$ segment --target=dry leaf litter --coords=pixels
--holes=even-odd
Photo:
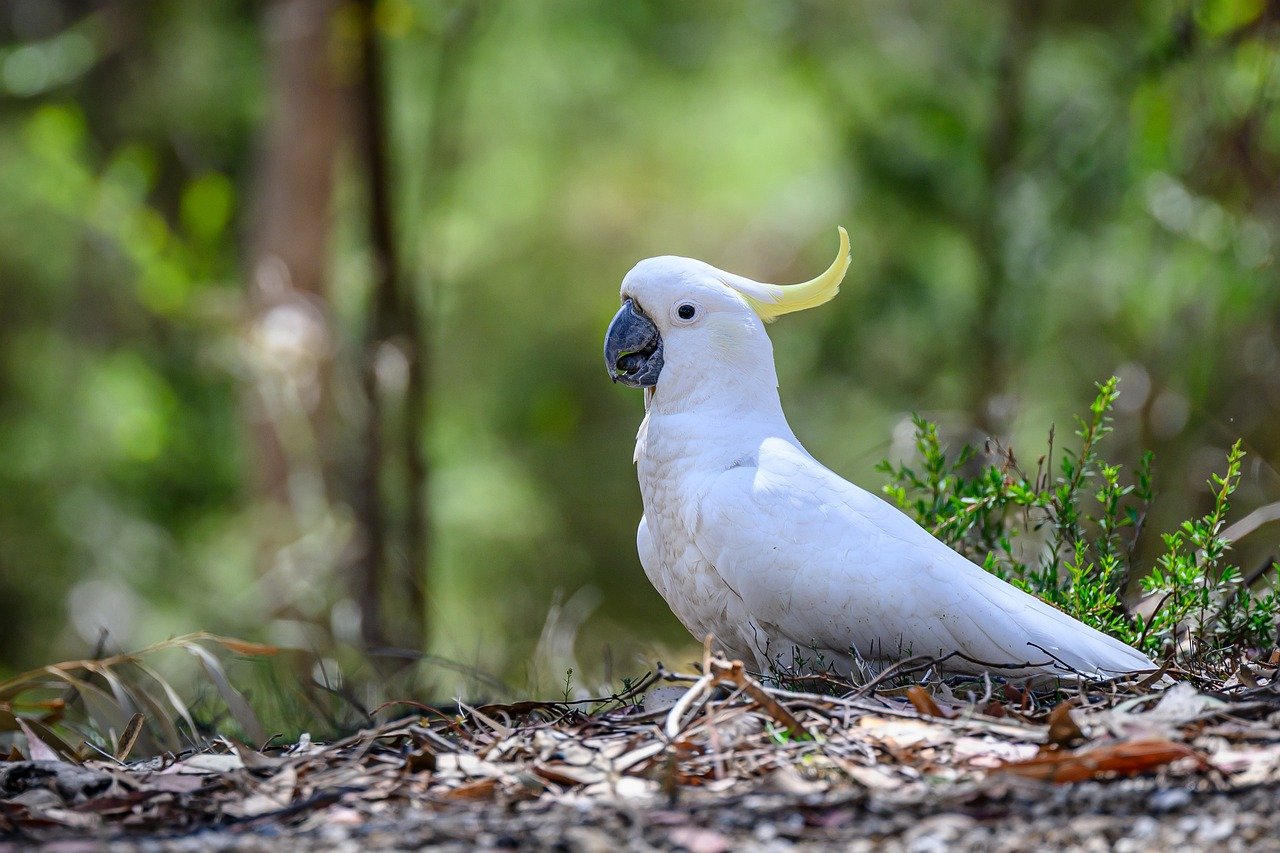
[[[1173,683],[1162,677],[1059,686],[1052,696],[986,680],[956,688],[954,681],[891,687],[888,677],[837,696],[821,683],[790,690],[766,685],[734,662],[707,656],[700,674],[658,672],[625,693],[592,704],[543,702],[458,707],[455,713],[432,712],[378,726],[333,743],[301,742],[258,750],[223,738],[200,751],[128,763],[109,759],[68,762],[28,730],[29,756],[0,763],[0,851],[46,841],[55,849],[196,850],[527,848],[572,850],[681,849],[703,853],[748,849],[887,847],[891,849],[1152,849],[1158,847],[1280,850],[1280,688],[1274,659],[1220,683]]]

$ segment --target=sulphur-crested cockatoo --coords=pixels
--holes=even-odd
[[[894,506],[826,469],[802,447],[782,411],[771,343],[763,325],[786,313],[818,306],[835,297],[849,262],[848,234],[841,228],[839,256],[827,271],[807,283],[787,286],[759,283],[689,258],[666,256],[642,260],[623,278],[621,308],[610,324],[604,346],[607,369],[614,380],[644,390],[646,409],[634,451],[644,510],[638,532],[638,551],[645,573],[694,637],[713,634],[727,651],[764,671],[795,667],[851,670],[858,659],[872,665],[915,655],[943,656],[954,652],[1023,675],[1081,672],[1093,677],[1154,668],[1148,657],[1000,580],[940,542]],[[983,668],[956,656],[946,666],[971,671]]]

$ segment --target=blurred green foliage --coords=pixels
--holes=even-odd
[[[386,53],[396,234],[409,280],[427,304],[431,414],[427,432],[432,526],[428,613],[434,653],[515,683],[554,687],[568,665],[580,674],[635,670],[635,654],[689,641],[643,576],[633,550],[640,504],[630,460],[641,401],[606,381],[598,349],[623,273],[642,256],[685,253],[763,280],[804,280],[828,262],[836,223],[852,234],[854,265],[836,303],[773,327],[783,396],[795,429],[819,459],[874,490],[877,460],[911,456],[913,410],[964,440],[990,431],[1034,447],[1054,420],[1066,425],[1096,378],[1122,377],[1110,458],[1135,464],[1143,446],[1157,450],[1158,528],[1209,509],[1208,475],[1238,435],[1249,451],[1233,503],[1244,510],[1280,496],[1280,298],[1275,261],[1280,202],[1280,45],[1275,7],[1260,0],[1105,2],[607,2],[599,0],[481,3],[379,0],[373,13]],[[354,532],[342,491],[319,479],[285,511],[263,498],[247,411],[265,364],[250,322],[255,187],[269,105],[262,4],[252,2],[11,0],[0,13],[0,674],[92,646],[103,628],[123,647],[199,629],[326,650],[355,636],[339,558]],[[341,412],[371,308],[367,206],[349,142],[339,159],[324,309],[332,324],[333,407]],[[292,458],[351,455],[352,435],[300,436]],[[1275,552],[1276,533],[1260,530],[1241,563]],[[351,25],[346,7],[333,20],[339,55]]]

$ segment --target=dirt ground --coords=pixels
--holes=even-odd
[[[1280,783],[1226,793],[1208,790],[1192,781],[1173,785],[1167,780],[1138,779],[1057,786],[1025,780],[983,785],[914,803],[849,789],[818,796],[781,791],[767,784],[742,795],[692,794],[670,801],[523,802],[424,808],[406,805],[372,819],[361,819],[339,803],[298,823],[279,821],[207,829],[170,837],[124,838],[109,832],[46,842],[49,850],[173,851],[406,850],[428,847],[448,850],[503,849],[556,850],[598,853],[614,850],[764,851],[844,849],[932,851],[1117,850],[1280,850]],[[22,842],[0,842],[3,853],[29,848]]]
[[[31,736],[30,755],[0,761],[0,853],[40,844],[57,851],[515,849],[580,851],[687,850],[693,853],[792,849],[985,850],[1280,850],[1280,698],[1274,666],[1217,683],[1174,683],[1157,675],[1124,683],[1080,683],[1045,694],[988,682],[982,695],[948,682],[876,684],[836,693],[766,687],[735,663],[708,659],[702,673],[657,677],[634,692],[588,703],[532,702],[459,708],[379,724],[332,743],[301,742],[259,749],[222,737],[199,748],[142,761],[69,760]]]

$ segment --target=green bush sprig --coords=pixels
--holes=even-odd
[[[1270,588],[1257,594],[1245,586],[1240,568],[1229,560],[1230,543],[1222,536],[1232,496],[1239,483],[1244,452],[1238,440],[1228,452],[1225,473],[1211,475],[1212,508],[1202,517],[1187,520],[1160,537],[1165,550],[1146,572],[1134,563],[1154,495],[1152,480],[1153,453],[1145,451],[1127,483],[1121,466],[1103,459],[1098,446],[1111,430],[1111,412],[1119,394],[1117,377],[1099,384],[1087,416],[1076,418],[1077,447],[1064,449],[1053,473],[1054,433],[1033,477],[1023,473],[1010,449],[989,446],[985,464],[976,448],[966,445],[950,458],[939,437],[937,425],[914,415],[916,467],[886,460],[877,467],[889,477],[884,494],[942,540],[989,571],[1089,625],[1153,655],[1172,656],[1183,665],[1268,650],[1276,644],[1276,623],[1280,608],[1280,564],[1273,566]],[[1141,600],[1129,602],[1134,577],[1140,578]]]

